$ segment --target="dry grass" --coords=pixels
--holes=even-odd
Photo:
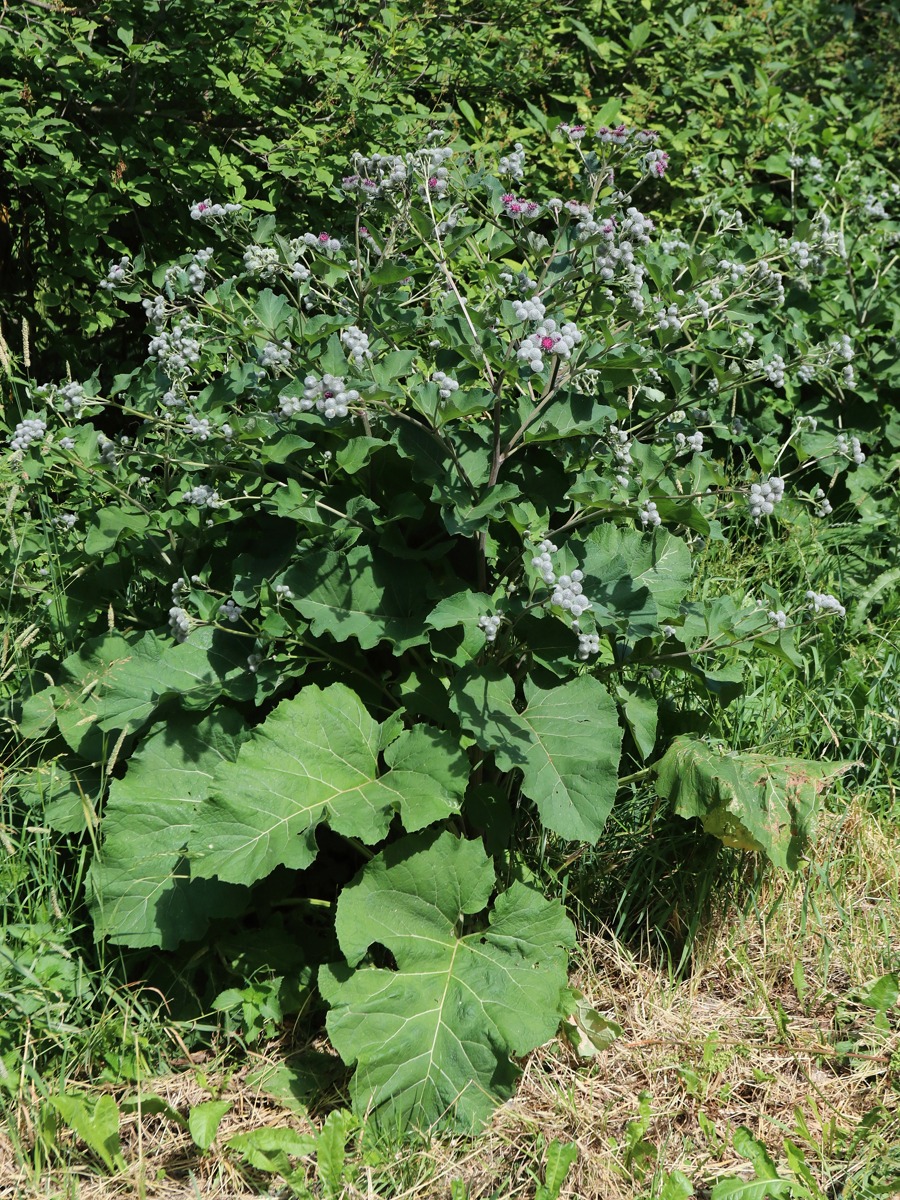
[[[855,1151],[842,1136],[877,1106],[900,1144],[900,1029],[876,1027],[873,1010],[853,1003],[852,989],[900,965],[900,846],[859,808],[829,823],[812,866],[791,883],[773,876],[744,917],[729,917],[724,927],[710,919],[690,977],[674,981],[603,934],[583,942],[573,981],[597,1009],[624,1027],[613,1047],[585,1063],[559,1040],[530,1056],[516,1098],[498,1111],[490,1127],[476,1141],[438,1140],[356,1168],[344,1197],[447,1198],[452,1180],[465,1180],[470,1199],[532,1197],[545,1143],[553,1139],[576,1142],[580,1156],[562,1194],[582,1200],[622,1200],[655,1195],[665,1172],[679,1169],[702,1190],[726,1173],[748,1174],[747,1165],[731,1148],[735,1127],[745,1125],[779,1158],[785,1134],[804,1144],[808,1164],[824,1189],[835,1196],[876,1143]],[[69,1165],[63,1174],[48,1170],[36,1186],[16,1164],[11,1143],[0,1134],[0,1199],[77,1196],[82,1200],[103,1200],[136,1195],[152,1200],[239,1199],[267,1186],[221,1148],[199,1156],[186,1130],[163,1116],[123,1116],[121,1133],[130,1171],[117,1179],[102,1178],[83,1167]],[[195,1066],[146,1086],[182,1113],[212,1094],[234,1102],[220,1129],[218,1147],[236,1132],[279,1123],[312,1130],[316,1120],[290,1112],[246,1082],[250,1067],[226,1079],[205,1065],[203,1078]],[[649,1097],[650,1121],[643,1135],[634,1131],[642,1092]],[[26,1106],[19,1113],[19,1144],[35,1140]],[[855,1044],[851,1054],[836,1045],[849,1037]]]

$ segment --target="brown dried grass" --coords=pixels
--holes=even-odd
[[[676,981],[602,932],[583,940],[573,980],[595,1008],[624,1027],[620,1039],[593,1060],[582,1061],[560,1039],[529,1057],[517,1092],[477,1140],[436,1139],[375,1168],[361,1168],[344,1197],[433,1200],[449,1197],[451,1180],[465,1180],[471,1199],[532,1197],[544,1147],[551,1139],[576,1143],[580,1154],[562,1195],[583,1200],[625,1200],[654,1195],[665,1172],[677,1169],[706,1187],[724,1174],[747,1174],[747,1165],[731,1148],[734,1129],[744,1124],[778,1156],[785,1132],[799,1138],[798,1112],[811,1138],[807,1160],[824,1188],[837,1187],[852,1165],[833,1160],[837,1131],[851,1129],[876,1106],[884,1107],[900,1141],[900,1081],[891,1072],[891,1056],[900,1055],[900,1029],[876,1031],[869,1010],[847,1001],[847,991],[900,965],[900,845],[862,810],[856,808],[827,824],[814,862],[795,882],[772,876],[745,917],[730,917],[726,927],[709,918],[689,977]],[[186,1131],[166,1117],[131,1114],[122,1118],[121,1136],[129,1171],[118,1178],[103,1178],[77,1163],[32,1181],[16,1163],[12,1142],[0,1132],[0,1200],[66,1197],[94,1200],[139,1196],[144,1200],[242,1200],[266,1190],[264,1178],[247,1171],[224,1149],[200,1156]],[[147,1082],[146,1087],[183,1113],[212,1094],[233,1102],[220,1127],[218,1148],[237,1132],[283,1123],[311,1131],[321,1115],[297,1116],[247,1083],[255,1062],[228,1077],[211,1063]],[[644,1162],[628,1160],[628,1126],[637,1118],[641,1093],[649,1094],[652,1117]],[[847,1011],[860,1052],[849,1057],[836,1050],[835,1041],[846,1034]],[[35,1133],[26,1105],[18,1114],[18,1142],[28,1144]],[[285,1045],[272,1045],[264,1057],[275,1062]]]

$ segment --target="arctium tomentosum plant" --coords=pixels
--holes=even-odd
[[[832,595],[692,596],[693,561],[710,539],[762,538],[782,520],[827,519],[827,486],[863,448],[799,415],[766,434],[741,415],[746,401],[814,363],[822,388],[843,382],[853,347],[835,341],[795,352],[778,310],[795,246],[731,213],[709,213],[692,239],[660,233],[638,205],[641,186],[664,187],[668,158],[651,131],[560,126],[577,160],[577,195],[554,196],[526,175],[526,150],[518,143],[497,162],[481,162],[434,131],[412,153],[358,155],[329,229],[301,232],[285,217],[256,221],[221,199],[193,203],[199,246],[157,272],[143,302],[151,329],[147,365],[104,388],[97,380],[38,387],[8,442],[18,505],[42,532],[20,549],[21,595],[45,641],[19,727],[54,763],[56,825],[75,833],[101,813],[88,892],[97,936],[126,947],[175,947],[221,921],[287,900],[302,918],[287,928],[327,1010],[328,1034],[353,1073],[354,1104],[389,1123],[478,1125],[515,1085],[516,1060],[552,1036],[567,1006],[566,966],[574,930],[559,901],[545,896],[528,847],[541,840],[597,843],[625,775],[658,769],[659,792],[722,837],[794,866],[813,827],[818,773],[779,761],[726,756],[698,733],[675,740],[664,719],[691,689],[724,704],[739,691],[744,656],[768,653],[801,667],[798,639],[844,610]],[[102,288],[141,299],[141,257],[113,262]],[[833,252],[823,224],[808,235],[817,255]]]

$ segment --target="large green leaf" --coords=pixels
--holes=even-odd
[[[602,831],[615,798],[622,737],[614,702],[604,685],[589,675],[579,676],[558,687],[544,690],[529,682],[525,688],[526,705],[520,713],[515,705],[513,681],[496,666],[468,668],[456,678],[452,703],[462,723],[483,750],[493,751],[498,766],[505,771],[519,768],[523,772],[522,791],[535,802],[545,827],[569,839],[595,842]]]
[[[692,569],[690,549],[682,539],[663,529],[657,529],[650,535],[606,521],[588,537],[585,547],[586,554],[583,570],[590,576],[603,579],[608,577],[607,559],[616,557],[625,561],[634,584],[648,589],[661,614],[672,615],[677,613],[679,604],[689,589]]]
[[[764,853],[776,866],[795,870],[810,839],[814,836],[818,797],[826,781],[846,769],[843,765],[728,751],[690,736],[680,736],[674,742],[657,765],[657,794],[674,802],[677,815],[700,818],[705,831],[719,838],[725,845]]]
[[[510,1096],[518,1073],[509,1056],[521,1057],[554,1035],[565,1006],[567,950],[574,944],[574,931],[562,908],[518,882],[496,899],[487,919],[472,920],[484,911],[495,885],[494,869],[480,842],[461,841],[450,833],[410,835],[379,854],[343,892],[337,907],[337,935],[349,965],[321,969],[319,987],[331,1009],[326,1023],[333,1043],[346,1062],[357,1065],[351,1086],[355,1109],[387,1125],[429,1126],[440,1121],[470,1130],[487,1119],[497,1101]],[[396,970],[359,966],[371,946],[385,946],[396,962]]]
[[[385,750],[384,757],[391,770],[382,777],[382,783],[396,793],[396,806],[400,812],[404,827],[409,832],[415,832],[458,811],[468,783],[469,771],[468,757],[450,733],[423,725],[419,725],[403,734]]]
[[[408,828],[414,830],[458,810],[468,777],[468,759],[448,734],[424,726],[401,734],[384,751],[389,770],[379,778],[379,754],[384,746],[383,729],[371,716],[354,692],[337,683],[323,690],[313,685],[280,704],[250,736],[236,761],[223,764],[217,774],[208,800],[199,811],[188,843],[194,875],[238,883],[252,883],[281,865],[300,870],[310,865],[316,854],[315,828],[324,820],[337,832],[374,845],[386,835],[393,815],[398,810]]]
[[[141,728],[164,701],[177,698],[187,707],[204,707],[221,694],[229,678],[233,685],[228,690],[241,696],[253,695],[255,684],[246,670],[246,655],[229,648],[230,636],[207,628],[198,630],[182,645],[153,632],[128,637],[112,632],[89,641],[62,663],[62,680],[53,690],[52,699],[59,731],[72,749],[90,757],[98,756],[96,749],[103,735],[125,730],[134,732]]]
[[[293,604],[310,622],[313,635],[329,634],[339,643],[353,637],[363,649],[370,649],[383,639],[391,642],[396,654],[406,648],[427,642],[428,636],[424,620],[431,606],[427,598],[427,585],[430,577],[418,563],[404,562],[400,570],[395,560],[378,554],[368,545],[358,545],[343,553],[315,549],[303,557],[283,576],[294,595]]]
[[[210,917],[240,910],[245,900],[243,889],[233,889],[214,881],[192,878],[184,852],[199,804],[206,800],[216,767],[235,758],[244,732],[243,721],[231,710],[222,708],[199,721],[186,716],[154,729],[131,759],[124,778],[113,781],[102,826],[104,837],[101,855],[91,870],[91,905],[96,935],[133,948],[155,945],[171,950],[181,941],[199,938],[205,932]]]

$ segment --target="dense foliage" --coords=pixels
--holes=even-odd
[[[60,833],[90,833],[97,847],[88,882],[95,934],[125,946],[173,948],[204,936],[211,920],[237,916],[280,942],[296,940],[289,979],[295,1009],[317,988],[335,1047],[353,1065],[356,1106],[390,1123],[477,1125],[517,1078],[511,1061],[548,1039],[567,1010],[566,957],[574,932],[558,901],[544,897],[530,865],[533,839],[597,843],[625,777],[656,772],[659,795],[725,841],[795,867],[814,826],[821,765],[722,752],[690,696],[735,697],[747,657],[760,653],[801,668],[799,642],[846,610],[836,596],[811,589],[690,599],[693,554],[707,543],[828,515],[830,486],[866,457],[860,441],[803,414],[769,430],[739,416],[796,378],[837,399],[853,382],[853,342],[798,336],[783,270],[809,288],[818,265],[844,252],[825,215],[804,222],[792,240],[719,209],[690,238],[661,236],[635,203],[638,187],[664,179],[670,158],[651,131],[563,124],[557,132],[576,159],[579,196],[530,198],[523,144],[485,163],[435,130],[409,154],[358,156],[343,183],[342,229],[301,231],[206,198],[189,211],[210,242],[155,272],[143,305],[151,326],[148,361],[103,391],[95,381],[33,387],[30,409],[10,435],[17,589],[39,660],[17,726],[40,758],[14,780]],[[110,269],[105,288],[137,300],[140,263],[124,258]],[[290,899],[300,924],[276,913]]]
[[[587,1018],[567,985],[572,864],[602,855],[612,827],[648,810],[681,824],[677,853],[711,838],[792,871],[808,854],[825,783],[846,767],[890,777],[897,758],[891,636],[877,624],[896,593],[897,241],[895,6],[798,2],[611,5],[603,0],[522,9],[501,0],[307,6],[248,0],[106,0],[70,6],[24,0],[0,15],[5,172],[0,184],[5,626],[0,661],[5,726],[2,990],[15,1004],[0,1026],[0,1089],[28,1076],[21,1027],[56,1046],[73,1007],[101,1008],[98,962],[118,960],[118,979],[147,982],[178,1016],[214,1012],[247,1042],[272,1033],[286,1017],[326,1031],[349,1069],[355,1108],[382,1126],[479,1125],[513,1089],[522,1055]],[[796,750],[793,728],[747,692],[770,673],[781,688],[847,694]],[[887,664],[875,684],[841,647],[845,618]],[[97,1054],[124,1076],[142,1067],[99,1037]],[[851,756],[839,751],[864,718],[873,724]]]

